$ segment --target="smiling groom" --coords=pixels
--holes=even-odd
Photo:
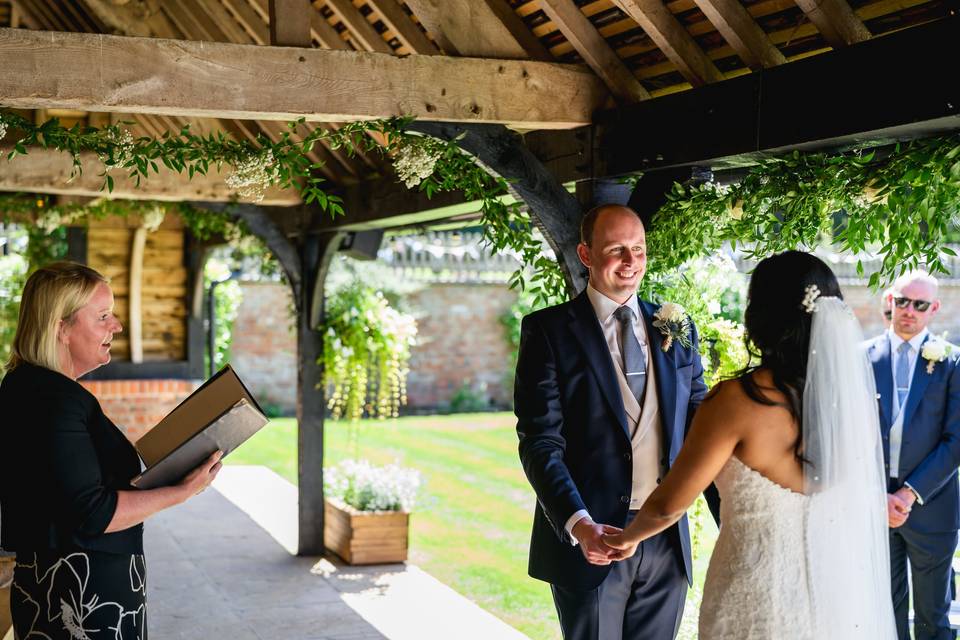
[[[523,319],[515,386],[515,406],[521,463],[537,497],[529,559],[529,575],[550,583],[565,640],[667,640],[676,636],[688,585],[692,579],[687,517],[664,532],[644,542],[630,559],[603,543],[601,534],[622,529],[651,493],[676,458],[693,415],[706,393],[695,328],[682,340],[668,340],[653,324],[657,306],[639,299],[635,292],[645,273],[647,257],[644,226],[635,212],[620,205],[603,205],[588,212],[582,222],[578,256],[589,271],[589,287],[572,301],[530,314]]]

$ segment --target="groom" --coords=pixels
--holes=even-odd
[[[521,463],[537,496],[529,560],[529,575],[550,583],[565,640],[670,640],[678,630],[688,585],[692,578],[687,518],[641,545],[631,558],[603,544],[602,534],[622,528],[655,488],[677,456],[692,415],[706,393],[695,328],[690,348],[676,342],[664,351],[664,336],[652,324],[657,306],[639,299],[635,292],[646,270],[645,228],[634,210],[618,205],[603,205],[588,212],[582,223],[578,256],[589,271],[589,287],[572,301],[531,314],[523,319],[515,388],[515,407]]]
[[[960,526],[960,497],[957,468],[960,463],[960,348],[948,344],[930,335],[927,325],[939,308],[937,279],[921,271],[898,277],[889,295],[893,322],[886,333],[868,342],[868,355],[873,365],[879,395],[880,419],[889,489],[888,501],[893,599],[899,639],[909,640],[907,561],[911,568],[915,617],[914,630],[916,640],[956,638],[948,623],[952,558],[958,542],[957,533]]]

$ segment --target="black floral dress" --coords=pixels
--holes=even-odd
[[[11,611],[14,624],[14,637],[19,640],[146,640],[145,564],[143,555],[129,555],[84,551],[63,556],[31,552],[18,554],[11,592]]]
[[[145,570],[142,523],[118,531],[106,532],[116,512],[120,491],[136,491],[129,482],[142,469],[138,454],[123,434],[104,414],[96,398],[75,381],[49,369],[24,363],[9,371],[0,383],[0,429],[3,435],[5,461],[0,468],[0,542],[5,549],[15,552],[17,559],[9,596],[16,640],[146,640]]]

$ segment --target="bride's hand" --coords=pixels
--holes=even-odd
[[[617,533],[615,534],[603,534],[603,542],[609,547],[623,551],[620,558],[628,558],[633,556],[640,542],[632,540],[623,533]]]

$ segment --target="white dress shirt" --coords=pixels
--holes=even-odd
[[[903,407],[899,406],[897,390],[896,372],[900,357],[908,357],[908,384],[912,387],[912,381],[922,345],[928,334],[928,330],[926,328],[909,340],[910,347],[907,356],[902,356],[899,351],[900,347],[905,341],[895,333],[892,329],[888,329],[888,338],[890,343],[893,386],[892,391],[892,411],[895,418],[891,426],[889,437],[889,449],[890,455],[889,476],[896,478],[899,474],[899,462],[903,436],[904,421]],[[909,387],[904,399],[904,406],[909,399]]]
[[[639,508],[656,487],[662,475],[661,462],[663,436],[656,390],[655,372],[652,366],[652,356],[647,337],[645,322],[639,308],[637,295],[633,295],[622,305],[588,285],[586,292],[599,321],[615,371],[623,401],[625,415],[631,434],[633,471],[630,504],[631,511]],[[629,388],[624,371],[619,324],[613,313],[621,306],[626,306],[632,310],[634,319],[633,328],[640,346],[646,351],[647,372],[643,408]],[[573,545],[578,543],[571,533],[576,523],[590,514],[585,510],[578,510],[566,521],[565,528]]]

